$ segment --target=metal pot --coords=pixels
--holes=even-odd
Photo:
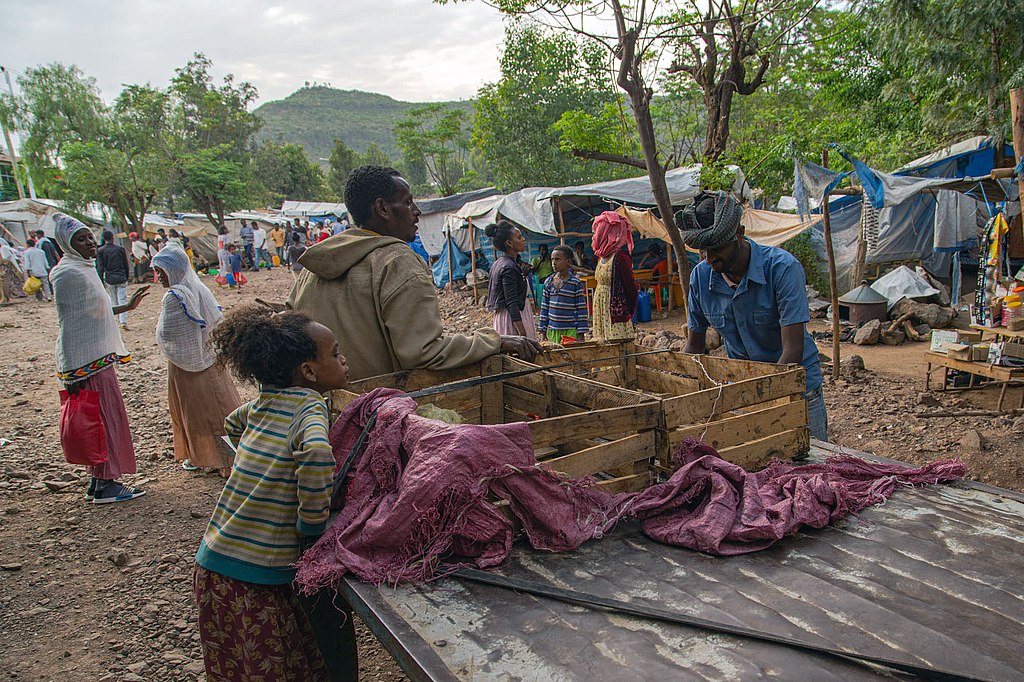
[[[857,325],[870,320],[887,321],[888,302],[886,298],[871,287],[865,279],[861,285],[841,296],[838,300],[841,305],[847,307],[849,311],[849,322]]]

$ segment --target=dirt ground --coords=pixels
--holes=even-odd
[[[56,322],[53,306],[23,299],[0,309],[0,343],[5,361],[0,365],[0,586],[0,680],[194,680],[203,678],[190,581],[194,554],[223,482],[217,475],[186,473],[171,458],[171,437],[166,408],[166,369],[153,339],[161,290],[156,289],[131,316],[125,338],[135,360],[118,371],[136,441],[139,473],[125,480],[148,490],[146,496],[127,503],[97,507],[84,502],[85,472],[64,462],[57,435],[58,398],[52,359]],[[934,417],[930,414],[993,409],[997,390],[924,394],[924,343],[861,348],[843,343],[842,358],[857,353],[867,369],[824,388],[835,443],[915,463],[959,455],[966,461],[972,478],[1024,491],[1021,437],[1024,416]],[[256,298],[284,300],[291,285],[291,275],[282,270],[253,275],[243,292],[215,291],[225,310]],[[363,625],[359,624],[362,679],[377,682],[406,679],[397,666]],[[441,306],[448,331],[464,331],[488,322],[490,314],[470,302],[464,293],[442,292]],[[676,313],[643,326],[679,333],[682,318]],[[967,432],[974,430],[982,436],[980,449]]]

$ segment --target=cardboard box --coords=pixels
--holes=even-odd
[[[1002,349],[1002,356],[1015,358],[1024,359],[1024,344],[1015,342],[1004,342]]]
[[[948,345],[955,344],[970,345],[981,341],[982,335],[980,331],[946,330],[932,330],[930,338],[930,350],[941,352],[945,352]]]
[[[972,353],[972,361],[977,361],[984,362],[988,359],[990,347],[988,343],[979,343],[971,345]]]
[[[949,343],[945,346],[947,356],[953,359],[964,361],[973,361],[973,347],[967,344],[955,343]]]

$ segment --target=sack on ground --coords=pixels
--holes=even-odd
[[[26,295],[33,295],[39,291],[42,287],[42,283],[40,279],[30,275],[23,285],[23,290]]]
[[[65,458],[68,463],[89,466],[99,466],[108,460],[106,432],[101,417],[99,392],[82,390],[73,395],[65,391],[59,391],[61,405],[59,423],[60,439]]]

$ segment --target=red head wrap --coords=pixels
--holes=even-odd
[[[631,225],[624,217],[612,211],[605,211],[593,219],[593,227],[592,245],[595,255],[599,258],[604,258],[612,255],[625,245],[631,254],[633,249],[633,238]]]

